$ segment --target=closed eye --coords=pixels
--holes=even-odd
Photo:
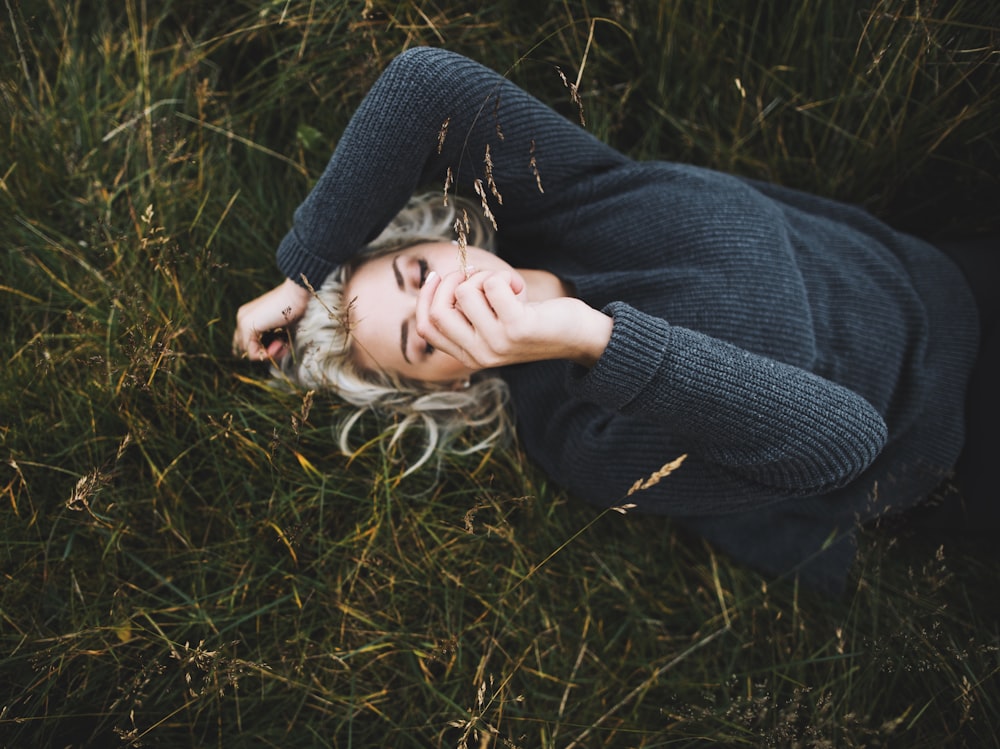
[[[428,273],[428,264],[426,260],[422,258],[417,259],[419,271],[419,278],[418,287],[421,287],[425,284]]]

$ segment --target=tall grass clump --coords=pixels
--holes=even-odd
[[[370,441],[349,461],[335,450],[336,399],[280,389],[229,353],[236,306],[276,282],[272,251],[366,89],[393,55],[415,44],[446,46],[497,68],[634,157],[685,160],[861,203],[895,225],[930,236],[1000,232],[1000,14],[993,0],[822,0],[739,2],[309,2],[294,0],[68,2],[9,0],[0,9],[0,237],[0,533],[0,747],[329,747],[991,746],[1000,723],[998,562],[993,539],[954,538],[903,526],[867,530],[847,595],[834,601],[735,566],[664,520],[596,512],[557,491],[516,448],[449,461],[440,470],[401,479],[410,445],[385,446],[375,421],[361,426]]]

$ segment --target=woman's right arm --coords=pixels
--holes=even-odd
[[[627,159],[494,71],[456,53],[434,48],[414,48],[398,56],[389,64],[353,116],[319,180],[295,213],[293,225],[277,248],[278,267],[289,280],[241,308],[233,349],[261,359],[273,350],[284,353],[276,343],[269,350],[259,344],[262,332],[295,323],[307,300],[305,282],[317,289],[328,275],[376,237],[419,187],[438,183],[444,191],[446,180],[463,192],[474,193],[478,179],[492,211],[505,230],[516,232],[521,225],[551,226],[559,207],[568,212],[576,209],[582,174],[620,164]],[[303,289],[296,294],[290,283]]]
[[[376,82],[352,118],[321,177],[295,214],[293,225],[278,247],[278,265],[286,276],[298,282],[303,275],[314,287],[379,233],[419,187],[436,184],[443,189],[449,174],[454,188],[469,194],[479,179],[491,210],[504,230],[516,231],[520,225],[547,217],[555,205],[578,206],[581,175],[627,161],[623,156],[492,70],[456,53],[434,48],[414,48],[395,58]]]
[[[542,454],[550,474],[579,493],[618,496],[637,478],[652,473],[671,456],[663,451],[676,444],[697,455],[704,468],[717,473],[701,490],[673,495],[674,514],[692,514],[689,496],[707,497],[698,509],[703,512],[713,491],[723,490],[721,505],[730,511],[787,497],[827,493],[852,481],[871,465],[887,442],[887,426],[879,413],[862,395],[807,370],[670,323],[617,301],[598,311],[575,297],[529,303],[514,293],[506,273],[480,273],[465,281],[459,272],[442,279],[430,275],[417,302],[417,331],[430,343],[476,369],[555,359],[574,361],[563,381],[572,397],[537,398],[536,393],[522,393],[521,400],[534,404],[520,420],[530,442],[534,434],[544,434]]]

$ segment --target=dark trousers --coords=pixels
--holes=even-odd
[[[966,401],[966,442],[955,469],[955,483],[958,490],[933,514],[942,527],[958,530],[992,532],[1000,530],[1000,237],[935,243],[961,267],[975,296],[980,317],[981,335],[978,360],[972,374]]]

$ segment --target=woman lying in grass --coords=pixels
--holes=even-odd
[[[733,556],[771,574],[794,569],[815,586],[842,586],[853,555],[855,523],[918,504],[952,471],[964,443],[963,404],[979,341],[976,302],[960,269],[935,246],[892,230],[862,210],[792,190],[685,165],[630,160],[490,70],[443,49],[413,49],[390,64],[357,111],[277,253],[286,282],[239,309],[234,348],[254,359],[283,359],[284,371],[307,388],[330,387],[359,408],[393,411],[427,427],[431,448],[445,448],[459,425],[493,423],[501,433],[508,398],[524,448],[558,484],[597,506],[620,505],[633,484],[682,454],[689,457],[668,479],[628,498],[640,511],[671,515]],[[475,211],[441,195],[441,186],[479,194]],[[262,334],[295,325],[294,347]],[[482,214],[497,224],[496,237],[480,226]],[[437,191],[432,197],[410,198],[426,185]]]

